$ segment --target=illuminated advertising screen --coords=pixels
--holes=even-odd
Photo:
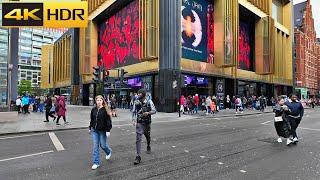
[[[182,9],[181,20],[181,33],[182,53],[182,57],[185,58],[198,61],[205,62],[213,63],[214,59],[214,27],[213,20],[214,22],[213,13],[213,5],[209,3],[205,0],[182,0],[182,6],[181,11]]]
[[[139,5],[139,1],[135,0],[107,20],[103,23],[99,25],[99,36],[98,53],[99,63],[103,63],[107,69],[110,69],[128,65],[133,64],[140,62],[139,57],[140,48],[139,41]]]
[[[253,42],[254,34],[252,31],[251,24],[247,22],[243,21],[240,21],[239,24],[240,25],[239,30],[239,47],[238,64],[238,68],[241,69],[251,71],[253,71]]]

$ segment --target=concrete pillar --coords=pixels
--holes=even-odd
[[[173,0],[160,0],[159,3],[159,10],[160,24],[159,22],[160,29],[159,40],[160,38],[159,57],[159,83],[157,89],[159,96],[159,104],[156,110],[163,112],[175,112],[177,109],[177,102],[179,98],[181,89],[181,65],[180,67],[181,55],[181,2]]]

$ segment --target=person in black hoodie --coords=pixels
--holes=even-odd
[[[298,138],[297,135],[296,130],[301,121],[302,118],[304,114],[304,108],[301,103],[297,100],[297,96],[295,94],[291,94],[293,95],[290,95],[290,99],[284,104],[289,107],[288,119],[290,123],[291,127],[291,138],[294,144],[295,144],[298,142]]]
[[[112,151],[107,142],[107,140],[110,136],[110,131],[112,128],[111,115],[111,111],[107,105],[104,99],[101,95],[99,95],[95,98],[96,104],[96,106],[91,110],[89,132],[92,136],[93,144],[93,151],[92,156],[93,164],[92,168],[93,170],[97,169],[100,165],[100,161],[99,146],[100,144],[100,146],[106,154],[106,160],[110,159]]]

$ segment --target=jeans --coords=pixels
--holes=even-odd
[[[137,156],[140,156],[141,152],[141,146],[142,136],[143,134],[146,138],[147,142],[147,146],[150,146],[151,136],[150,137],[151,129],[151,124],[139,123],[137,123],[136,128],[136,150]]]
[[[49,116],[53,118],[55,118],[55,115],[54,117],[53,112],[50,112],[50,109],[46,109],[45,111],[46,121],[50,120],[48,118]]]
[[[93,128],[91,132],[93,143],[93,149],[92,158],[93,164],[100,165],[100,160],[99,145],[106,154],[109,155],[112,151],[109,146],[107,142],[107,140],[106,131],[101,131],[93,130]]]
[[[44,108],[44,104],[42,103],[41,102],[38,106],[38,110],[41,112],[43,112]]]
[[[199,105],[195,105],[194,108],[195,113],[197,114],[198,113]]]

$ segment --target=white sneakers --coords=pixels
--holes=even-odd
[[[293,140],[293,144],[294,143],[298,142],[298,138],[295,137]]]
[[[111,157],[112,152],[111,151],[109,155],[106,155],[106,160],[109,160]]]
[[[287,138],[287,145],[290,145],[293,141],[289,138]]]
[[[94,164],[93,163],[92,170],[96,170],[99,166],[100,165]]]
[[[282,143],[283,142],[281,138],[279,137],[277,140],[278,143]]]
[[[100,165],[94,164],[93,163],[92,170],[96,170]],[[109,155],[106,155],[106,160],[109,160],[111,157],[112,152],[111,151]]]

